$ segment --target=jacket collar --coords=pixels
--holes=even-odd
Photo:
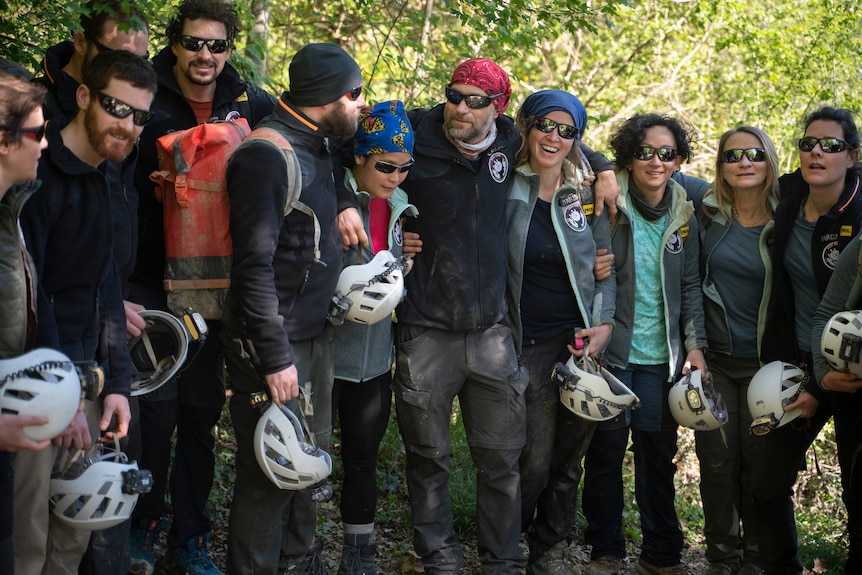
[[[42,62],[43,78],[42,83],[52,92],[64,114],[70,117],[77,111],[76,91],[80,83],[75,79],[62,70],[70,61],[74,52],[74,45],[72,41],[65,41],[47,49]]]

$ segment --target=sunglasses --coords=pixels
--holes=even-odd
[[[551,134],[556,128],[561,139],[574,139],[578,137],[579,131],[574,125],[562,124],[545,117],[533,117],[532,120],[533,126],[541,132]]]
[[[346,95],[351,101],[355,101],[361,96],[362,90],[362,86],[359,86],[346,93]]]
[[[139,110],[124,102],[116,98],[98,91],[97,96],[101,107],[110,115],[119,119],[123,119],[133,114],[132,120],[134,125],[139,126],[144,126],[153,119],[155,112],[146,110]]]
[[[503,93],[489,96],[485,95],[466,95],[456,91],[451,88],[447,87],[445,93],[447,100],[454,105],[459,105],[463,100],[467,107],[473,109],[481,109],[490,105],[494,99],[501,97]]]
[[[37,127],[23,127],[19,130],[23,135],[37,142],[41,142],[45,135],[47,124],[48,123],[44,123]]]
[[[821,149],[824,153],[837,153],[843,151],[850,146],[844,141],[837,138],[826,138],[804,137],[798,140],[798,149],[805,152],[811,152],[819,142]]]
[[[730,149],[725,151],[721,154],[721,158],[724,163],[737,163],[742,160],[743,156],[747,157],[750,162],[764,162],[766,158],[765,150],[760,148],[750,148],[748,149]]]
[[[665,147],[655,148],[648,146],[638,146],[633,153],[633,157],[640,160],[647,161],[651,160],[656,154],[661,162],[670,162],[676,159],[677,155],[677,150],[671,147]]]
[[[407,163],[403,165],[396,165],[388,162],[382,161],[376,161],[374,166],[376,170],[385,174],[391,174],[397,170],[401,173],[405,173],[409,171],[412,166],[413,166],[416,161],[412,160]]]
[[[94,45],[100,53],[103,52],[114,52],[115,50],[106,46],[100,42],[92,38],[87,37],[88,41]],[[149,53],[148,51],[140,57],[145,60],[149,60]]]
[[[229,47],[229,40],[223,39],[205,39],[186,35],[182,35],[179,42],[182,47],[187,50],[193,52],[199,52],[205,45],[212,54],[220,54],[226,52]]]

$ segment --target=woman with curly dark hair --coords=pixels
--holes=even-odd
[[[598,430],[587,454],[583,509],[588,522],[587,542],[593,544],[592,561],[588,573],[612,573],[619,570],[626,551],[622,534],[622,463],[626,448],[630,422],[635,464],[635,493],[642,520],[643,546],[636,570],[643,575],[683,575],[687,573],[681,562],[683,539],[674,505],[674,484],[677,424],[669,410],[667,397],[671,385],[681,372],[707,368],[702,350],[706,345],[698,266],[699,244],[693,205],[686,198],[686,191],[670,178],[691,155],[691,132],[680,120],[655,114],[634,115],[616,130],[610,144],[616,155],[617,177],[621,191],[618,201],[618,213],[612,224],[612,244],[617,274],[617,300],[614,329],[605,357],[614,374],[640,397],[640,408],[632,412],[630,421],[621,421]]]

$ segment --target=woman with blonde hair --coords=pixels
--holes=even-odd
[[[704,309],[710,355],[710,371],[715,389],[722,395],[728,410],[728,423],[720,430],[694,432],[701,472],[700,488],[705,519],[706,557],[710,564],[707,575],[757,574],[759,570],[754,564],[756,549],[748,538],[744,538],[741,527],[752,515],[750,484],[755,437],[748,433],[752,419],[747,406],[748,383],[760,367],[758,351],[770,292],[771,267],[766,245],[773,226],[772,215],[778,201],[778,161],[774,145],[762,130],[749,126],[739,126],[721,135],[715,162],[715,180],[697,211],[701,243],[701,269]]]

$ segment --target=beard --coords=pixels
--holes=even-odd
[[[117,127],[101,130],[99,124],[96,107],[100,105],[92,101],[85,113],[85,127],[89,143],[99,156],[108,160],[116,162],[122,161],[131,153],[136,141],[135,135],[124,129]],[[116,142],[109,139],[110,135],[126,139],[126,143]]]
[[[353,116],[349,112],[343,104],[342,106],[325,116],[321,122],[321,125],[328,134],[340,139],[345,139],[353,137],[358,127],[358,114]]]
[[[487,120],[481,125],[473,124],[471,126],[462,128],[458,127],[454,127],[451,123],[451,117],[444,118],[444,129],[449,136],[453,139],[465,142],[477,141],[483,138],[490,132],[492,124],[495,120],[494,116],[490,114],[486,116]],[[475,119],[474,115],[471,119]]]
[[[182,70],[182,71],[186,78],[191,84],[204,86],[209,85],[215,82],[219,74],[217,63],[213,60],[196,59],[189,62],[186,68]],[[193,66],[197,64],[212,64],[213,66],[211,73],[205,76],[197,75],[193,72]]]

